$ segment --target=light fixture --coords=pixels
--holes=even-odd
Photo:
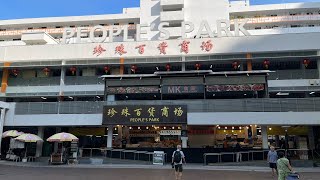
[[[181,127],[178,127],[178,129],[181,129]]]
[[[44,97],[41,97],[41,99],[46,100],[48,98]]]
[[[132,128],[133,127],[129,127],[130,131]]]
[[[271,131],[272,129],[270,126],[269,130]]]
[[[122,77],[120,77],[120,80],[122,80]]]
[[[70,96],[67,98],[72,99],[74,98]]]
[[[247,96],[247,94],[244,94],[244,96]]]
[[[148,130],[149,128],[147,125],[146,129]]]
[[[242,131],[243,130],[240,130],[240,134]]]
[[[231,128],[234,129],[234,127]]]
[[[143,77],[140,77],[140,81],[142,78]]]
[[[249,129],[248,125],[246,128]]]
[[[227,127],[224,128],[227,129]]]
[[[316,92],[310,92],[309,94],[311,95],[315,93]]]
[[[257,127],[257,125],[254,126]]]
[[[128,96],[124,96],[126,97],[127,100],[128,98]]]
[[[213,97],[217,95],[215,94],[213,94]]]
[[[220,127],[219,125],[218,129],[222,128]]]
[[[226,132],[226,130],[223,131]]]
[[[234,130],[231,131],[234,132]]]
[[[210,66],[210,69],[214,68],[213,67],[212,63]]]
[[[225,76],[226,77],[228,77],[226,73]]]
[[[172,127],[172,129],[175,129],[175,127]]]
[[[166,129],[166,127],[163,128]]]
[[[100,99],[100,96],[95,96],[99,99]]]
[[[239,129],[241,130],[242,128],[240,125]]]
[[[137,128],[140,130],[140,127]]]
[[[217,125],[215,126],[219,127],[219,125]]]
[[[114,130],[117,130],[117,128],[114,128]]]
[[[259,133],[261,133],[261,130],[259,130]]]
[[[248,72],[247,74],[248,78],[250,76]]]
[[[249,126],[252,127],[252,125]]]
[[[157,65],[156,70],[159,71],[159,67]]]

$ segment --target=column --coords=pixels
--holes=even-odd
[[[186,132],[187,130],[187,125],[182,125],[182,131],[185,131],[186,133],[185,135],[187,136],[182,135],[184,136],[181,136],[181,137],[182,145],[181,143],[182,148],[187,148],[188,146],[187,142],[188,142],[187,132]]]
[[[185,71],[186,71],[185,57],[183,55],[182,58],[182,69],[180,70]]]
[[[55,142],[54,145],[54,152],[57,152],[58,150],[58,142]],[[61,132],[61,128],[59,127],[56,128],[56,133],[60,133]]]
[[[312,150],[316,149],[315,148],[315,141],[313,128],[314,127],[310,126],[309,125],[308,130],[309,128],[308,135],[309,149]]]
[[[42,156],[43,142],[39,141],[37,142],[36,153],[36,157],[40,157]],[[37,135],[41,138],[43,139],[44,137],[44,127],[38,127],[38,133]]]
[[[65,85],[65,79],[66,69],[63,65],[61,68],[60,83],[60,89],[59,93],[60,99],[61,101],[61,99],[64,95],[63,88]],[[65,63],[65,61],[62,61],[62,65],[66,64]]]
[[[4,68],[3,71],[1,86],[1,93],[5,93],[6,91],[6,89],[8,85],[9,70],[8,68]],[[12,63],[6,62],[4,63],[4,67],[9,67],[11,64]]]
[[[107,148],[112,148],[112,144],[113,134],[113,126],[108,126],[108,130],[107,143]]]
[[[6,109],[1,109],[0,122],[0,156],[1,154],[1,149],[2,137],[4,124],[5,118]]]
[[[264,149],[268,149],[269,148],[268,143],[268,137],[267,130],[267,126],[261,126],[261,130],[262,142],[262,148]]]
[[[320,59],[317,60],[317,64],[318,76],[320,80]],[[320,51],[318,51],[317,55],[318,53],[318,57],[320,55]]]
[[[252,71],[252,55],[249,53],[248,52],[246,56],[247,58],[247,71]]]

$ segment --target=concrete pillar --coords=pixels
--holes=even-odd
[[[110,102],[114,102],[115,100],[115,95],[107,95],[107,101]]]
[[[66,67],[62,66],[64,67],[61,67],[60,83],[60,88],[59,95],[60,97],[64,96],[63,88],[65,84],[65,77],[66,71]],[[62,64],[63,66],[65,63],[65,61],[63,61]]]
[[[54,152],[57,152],[58,150],[58,142],[55,142],[54,145]],[[56,133],[60,133],[61,132],[61,128],[59,127],[56,128]]]
[[[1,149],[2,137],[4,124],[5,118],[6,109],[1,109],[0,122],[0,156],[1,154]]]
[[[107,144],[107,148],[112,148],[112,144],[113,134],[113,126],[108,126],[108,131]]]
[[[185,58],[183,55],[182,60],[182,71],[186,71],[186,67]]]
[[[308,134],[309,148],[309,149],[314,150],[315,148],[315,141],[313,127],[311,126],[307,127],[309,128]]]
[[[269,148],[268,145],[268,137],[267,130],[267,126],[261,126],[261,130],[262,142],[262,148],[264,149],[268,149]]]
[[[182,148],[187,148],[188,147],[187,142],[188,141],[188,137],[181,137],[182,143]]]
[[[38,143],[37,141],[36,153],[36,157],[41,157],[42,155],[43,142],[39,141]],[[44,137],[44,127],[38,127],[38,133],[37,135],[41,138],[43,139]]]
[[[317,64],[318,76],[320,80],[320,59],[317,60]],[[320,51],[318,51],[318,55],[320,55]]]
[[[247,56],[247,71],[252,71],[252,55],[253,54],[247,53],[246,58]]]

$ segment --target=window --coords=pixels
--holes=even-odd
[[[41,29],[46,29],[48,27],[41,27]]]
[[[54,28],[61,28],[61,26],[57,26]]]
[[[308,27],[314,27],[316,25],[308,25]]]
[[[255,27],[255,29],[263,29],[260,27]]]
[[[134,25],[136,23],[132,22],[127,23],[130,25]]]
[[[70,26],[70,28],[75,28],[75,26]]]
[[[0,40],[0,42],[4,42],[6,40]]]
[[[309,15],[313,15],[313,13],[311,12],[309,12],[305,14]]]
[[[119,25],[119,23],[114,23],[114,25]]]
[[[273,17],[276,17],[278,15],[276,14],[273,14],[269,16]]]
[[[101,26],[105,26],[105,24],[100,24]]]
[[[33,29],[33,27],[29,27],[28,29],[31,30],[29,29]]]
[[[290,13],[290,16],[294,16],[298,14],[296,13]]]
[[[301,27],[301,25],[291,25],[292,28]]]
[[[13,41],[21,41],[21,39],[13,39]]]
[[[0,31],[6,31],[6,29],[0,29]]]

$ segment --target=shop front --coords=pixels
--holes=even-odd
[[[128,105],[126,106],[122,105],[106,106],[105,105],[103,115],[103,125],[106,126],[110,129],[114,129],[118,131],[117,135],[113,140],[111,145],[111,137],[108,136],[108,148],[174,148],[176,145],[181,144],[185,147],[187,147],[187,140],[186,136],[187,128],[187,105]]]

